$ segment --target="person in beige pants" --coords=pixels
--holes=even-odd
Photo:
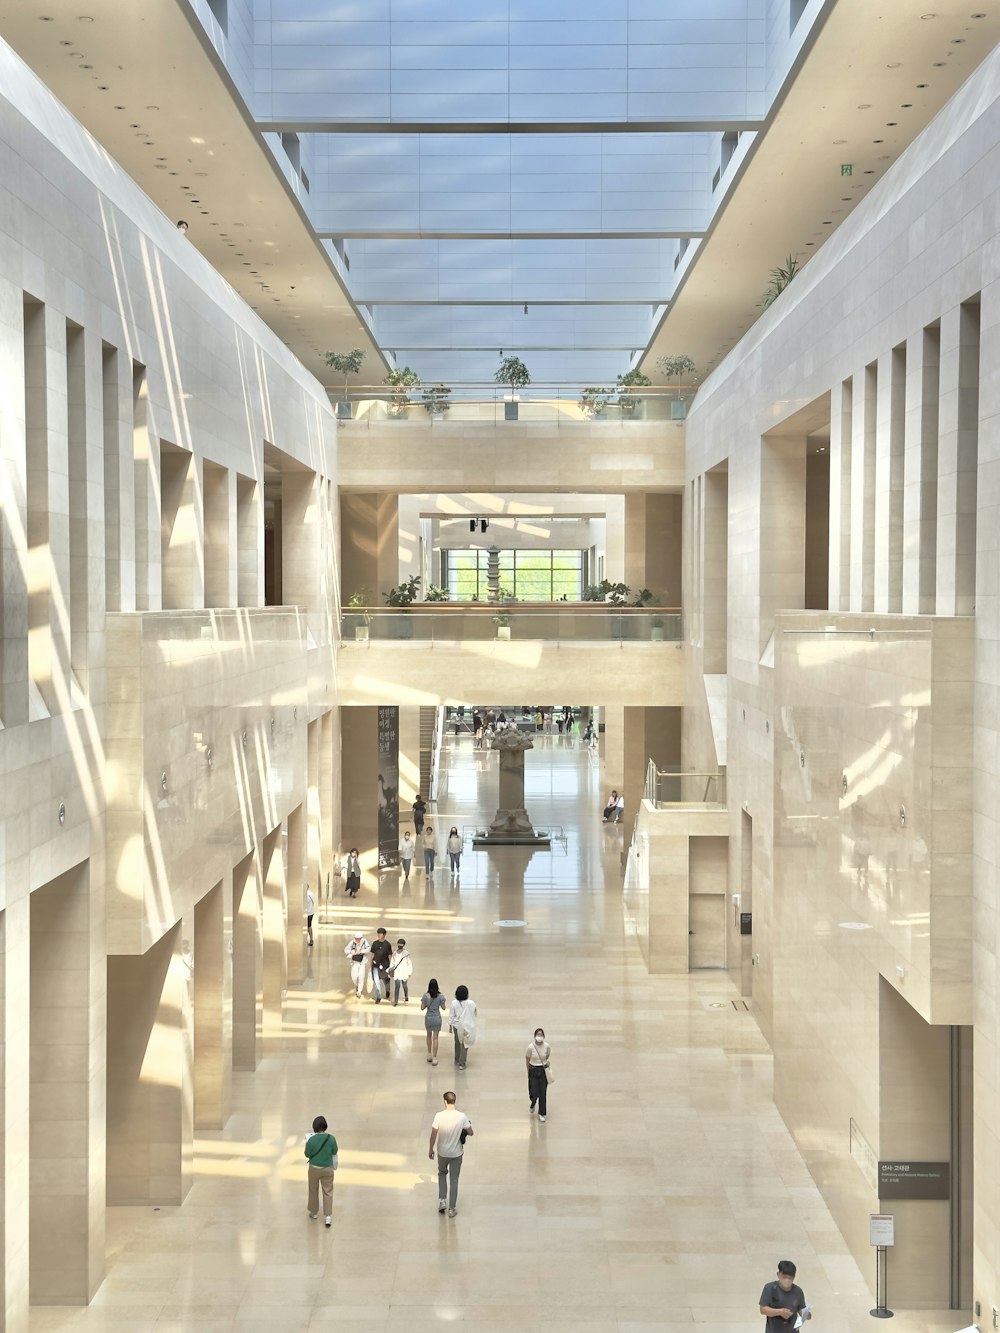
[[[329,1228],[332,1224],[332,1203],[335,1172],[338,1164],[338,1146],[335,1137],[329,1133],[327,1120],[321,1115],[315,1118],[312,1124],[313,1133],[306,1139],[304,1154],[309,1161],[308,1174],[308,1211],[311,1219],[318,1217],[320,1189],[323,1196],[325,1226]]]

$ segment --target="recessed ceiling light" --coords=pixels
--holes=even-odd
[[[887,63],[886,68],[891,69],[895,69],[901,67],[902,62],[895,61]]]
[[[828,226],[832,225],[832,220],[824,220],[822,224],[824,226]]]
[[[93,65],[84,63],[81,68],[85,70],[89,70],[93,69]]]
[[[807,247],[814,246],[814,242],[810,241],[808,241],[804,243]]]
[[[148,111],[159,111],[160,107],[157,105],[147,105],[145,109]]]
[[[853,921],[846,921],[838,923],[839,928],[847,930],[860,931],[868,930],[873,928],[871,924],[865,922]]]
[[[39,21],[49,22],[54,21],[52,16],[39,15]]]
[[[851,202],[851,200],[849,196],[847,197],[842,197],[842,202]]]
[[[87,15],[78,15],[78,21],[83,22],[89,23],[94,21],[93,16]]]
[[[929,20],[933,19],[937,17],[936,13],[929,12],[920,15],[921,20]]]
[[[911,103],[903,103],[905,104],[900,104],[902,109],[907,109],[911,108],[913,104]]]
[[[858,104],[857,108],[862,110],[866,109],[870,109],[872,104],[866,104]]]
[[[71,46],[72,42],[65,39],[61,39],[59,43],[62,46]]]
[[[946,62],[933,62],[933,67],[938,68],[945,67]]]
[[[873,169],[866,169],[863,174],[875,174],[875,173]]]
[[[833,145],[842,145],[846,143],[846,139],[838,139],[833,141]]]
[[[963,37],[958,39],[951,39],[951,44],[964,44],[965,40]]]
[[[879,138],[872,141],[876,145],[884,143],[884,139]]]
[[[915,86],[919,89],[926,89],[929,85],[925,83],[922,83]]]

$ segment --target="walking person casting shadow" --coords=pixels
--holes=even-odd
[[[453,1090],[443,1093],[445,1108],[435,1115],[430,1134],[428,1157],[434,1161],[437,1146],[439,1213],[444,1213],[447,1206],[448,1217],[456,1216],[459,1175],[461,1170],[465,1143],[474,1133],[471,1122],[465,1113],[456,1108],[457,1095]]]
[[[308,1159],[308,1212],[311,1219],[318,1217],[320,1188],[322,1190],[325,1227],[329,1228],[332,1224],[332,1203],[335,1172],[339,1166],[337,1140],[328,1131],[328,1122],[322,1114],[315,1118],[312,1124],[312,1134],[307,1136],[303,1155]]]
[[[442,1025],[442,1012],[446,1003],[446,998],[440,991],[437,980],[433,978],[429,981],[427,991],[421,999],[421,1008],[425,1013],[425,1024],[427,1055],[427,1061],[437,1066],[439,1038]]]
[[[544,1028],[536,1028],[533,1038],[525,1053],[528,1080],[529,1102],[529,1114],[534,1115],[537,1103],[539,1122],[545,1122],[547,1118],[547,1089],[555,1079],[550,1066],[551,1048],[546,1039]]]

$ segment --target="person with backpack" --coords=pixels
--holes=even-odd
[[[321,1114],[312,1121],[312,1134],[306,1137],[304,1154],[308,1161],[308,1200],[307,1207],[310,1218],[315,1219],[319,1211],[319,1195],[322,1188],[324,1219],[325,1227],[330,1228],[332,1224],[332,1203],[335,1172],[339,1164],[337,1139],[328,1130],[328,1121]]]
[[[467,1064],[468,1050],[477,1041],[477,1007],[474,1001],[470,999],[468,987],[464,985],[458,985],[449,1009],[449,1024],[454,1037],[455,1063],[458,1068],[464,1070]]]

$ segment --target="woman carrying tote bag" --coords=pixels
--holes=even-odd
[[[544,1029],[539,1027],[535,1029],[533,1040],[529,1045],[525,1054],[528,1079],[529,1103],[529,1114],[534,1114],[537,1102],[539,1122],[545,1122],[547,1117],[547,1088],[555,1079],[550,1067],[551,1048],[546,1039]]]

